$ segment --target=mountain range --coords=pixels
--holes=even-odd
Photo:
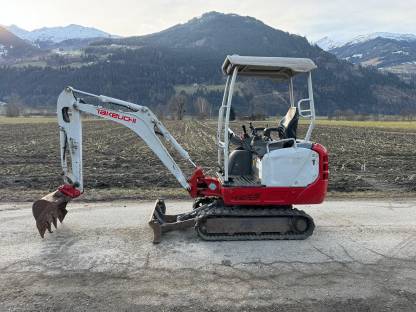
[[[120,38],[120,36],[112,35],[103,31],[93,28],[73,24],[63,27],[45,27],[29,31],[15,25],[5,26],[0,26],[0,63],[15,63],[16,60],[21,61],[23,57],[25,62],[29,58],[45,56],[45,52],[53,49],[70,50],[74,50],[86,47],[92,42],[102,38]]]
[[[72,24],[66,26],[60,27],[45,27],[37,29],[30,31],[23,29],[15,25],[6,26],[5,28],[20,38],[34,43],[39,42],[47,41],[57,43],[67,40],[74,39],[106,38],[119,37],[105,32],[95,28],[83,26]]]
[[[374,39],[379,38],[389,39],[397,41],[408,41],[406,42],[416,41],[416,35],[412,34],[406,34],[383,32],[375,32],[367,34],[355,36],[351,38],[343,39],[335,39],[331,37],[326,36],[316,41],[316,44],[323,49],[327,51],[333,50],[333,49],[356,44],[364,43],[370,41]]]
[[[405,34],[385,33],[379,32],[366,35],[362,35],[342,42],[334,40],[328,37],[325,37],[316,42],[317,45],[340,58],[348,61],[354,64],[358,64],[364,66],[373,66],[379,69],[391,72],[397,74],[401,77],[408,80],[413,79],[416,74],[416,35],[410,34]]]
[[[28,57],[41,54],[39,50],[35,47],[26,41],[15,35],[9,31],[5,28],[0,26],[0,59],[12,59],[19,58]]]
[[[204,96],[216,109],[220,105],[224,80],[219,68],[227,54],[262,56],[307,57],[317,62],[318,68],[313,74],[318,114],[330,114],[337,110],[352,110],[357,113],[373,113],[392,114],[415,108],[416,94],[414,80],[405,81],[387,72],[381,72],[374,67],[359,66],[323,50],[315,44],[310,44],[306,38],[273,28],[252,17],[210,12],[199,17],[151,35],[122,38],[74,38],[53,44],[61,44],[72,40],[80,44],[80,40],[89,40],[80,46],[33,59],[28,63],[18,63],[0,67],[0,100],[4,100],[13,93],[19,95],[24,103],[33,106],[53,106],[57,96],[64,86],[69,85],[99,94],[106,94],[164,110],[170,96],[180,91],[188,92],[190,103],[195,96]],[[242,80],[236,95],[236,110],[242,113],[255,110],[268,114],[283,113],[287,108],[286,89],[258,98],[252,96],[276,85],[265,81]],[[296,82],[297,98],[304,96],[305,90],[301,88],[302,84],[300,80]],[[195,84],[202,88],[191,89]],[[192,106],[186,111],[192,114]]]

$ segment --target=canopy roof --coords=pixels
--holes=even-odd
[[[228,55],[223,63],[222,70],[225,75],[231,75],[235,67],[238,66],[238,74],[248,76],[261,76],[280,79],[287,79],[299,73],[306,73],[318,67],[315,64],[311,59],[305,58],[272,57],[258,57],[250,56]]]

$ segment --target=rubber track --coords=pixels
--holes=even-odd
[[[251,208],[242,206],[238,207],[213,207],[209,209],[202,210],[197,217],[197,221],[195,227],[197,233],[201,239],[211,241],[232,241],[255,240],[302,240],[307,238],[312,235],[315,227],[313,219],[303,211],[295,208],[269,207],[264,208],[260,207]],[[236,234],[232,235],[218,234],[212,234],[204,233],[201,227],[209,217],[266,217],[268,216],[273,217],[302,217],[307,218],[309,227],[305,232],[298,234],[293,232],[282,234],[256,234],[252,233],[246,234]]]

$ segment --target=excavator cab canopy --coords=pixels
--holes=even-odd
[[[238,75],[249,76],[262,76],[268,78],[280,79],[284,80],[289,79],[297,74],[309,72],[317,67],[315,63],[311,59],[303,58],[273,57],[256,57],[250,56],[228,55],[225,60],[222,66],[222,70],[225,75],[232,75],[235,68],[238,68]]]
[[[298,142],[310,142],[311,135],[315,122],[315,111],[313,95],[311,71],[318,67],[311,59],[305,58],[271,57],[242,56],[238,55],[228,55],[225,60],[222,66],[223,74],[227,76],[222,104],[219,110],[218,126],[217,130],[218,162],[219,167],[223,168],[224,176],[224,182],[228,181],[229,140],[229,134],[231,130],[229,128],[231,105],[237,76],[248,76],[260,78],[267,78],[279,81],[288,82],[289,88],[289,97],[290,107],[288,112],[280,124],[290,130],[290,122],[295,115],[309,120],[309,126],[304,139]],[[308,97],[299,99],[296,104],[295,99],[293,77],[298,74],[307,74]]]

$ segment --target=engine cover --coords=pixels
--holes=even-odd
[[[257,159],[256,166],[258,170],[259,177],[262,185],[268,186],[285,187],[306,187],[315,181],[319,175],[319,154],[312,149],[300,147],[291,147],[287,148],[276,149],[265,154],[262,159]]]

